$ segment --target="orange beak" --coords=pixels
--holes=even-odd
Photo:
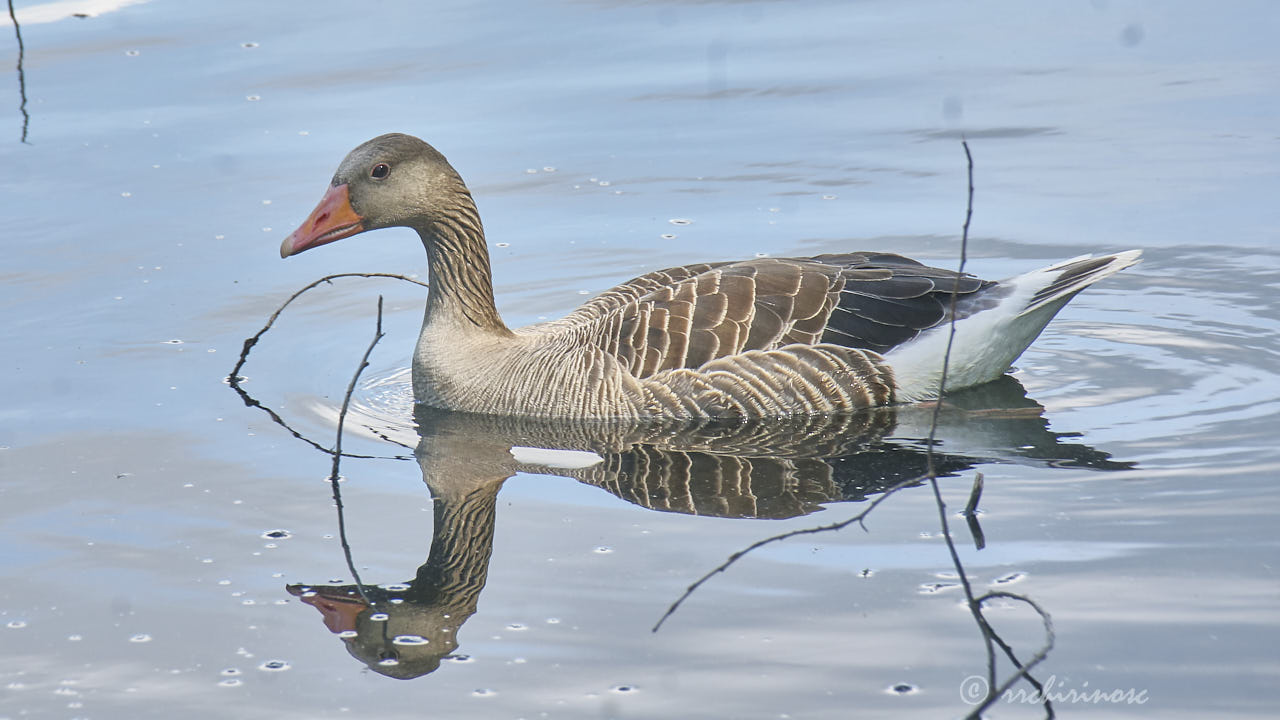
[[[364,230],[363,219],[350,206],[348,185],[343,184],[330,187],[316,207],[302,225],[283,241],[280,248],[280,257],[285,258],[303,251],[360,233]]]
[[[300,598],[302,602],[318,609],[322,615],[325,626],[333,633],[355,630],[360,613],[370,607],[358,597],[339,595],[325,595],[324,591],[334,592],[334,588],[322,588],[306,593],[302,586],[292,585],[286,588],[289,593]]]

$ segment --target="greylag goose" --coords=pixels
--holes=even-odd
[[[413,358],[414,400],[433,407],[477,413],[554,418],[730,418],[825,414],[937,398],[953,290],[957,289],[956,332],[946,390],[987,383],[1002,375],[1076,292],[1139,261],[1140,250],[1075,258],[997,283],[928,266],[893,253],[865,252],[696,264],[650,272],[600,294],[564,318],[513,330],[506,326],[495,307],[489,255],[478,211],[467,186],[442,154],[420,138],[389,133],[362,144],[345,156],[316,210],[280,246],[282,258],[369,230],[397,226],[416,229],[427,250],[430,285],[422,329]]]

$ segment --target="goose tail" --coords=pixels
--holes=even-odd
[[[984,306],[967,314],[958,312],[945,390],[952,391],[989,382],[1001,376],[1038,336],[1059,310],[1079,292],[1093,283],[1140,262],[1141,250],[1129,250],[1102,256],[1081,256],[999,282],[983,292],[988,298],[974,298]],[[941,371],[951,323],[943,322],[909,342],[885,353],[885,358],[893,369],[897,388],[895,398],[903,403],[937,398],[941,393]]]

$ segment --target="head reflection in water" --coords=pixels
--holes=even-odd
[[[457,649],[456,630],[475,610],[474,592],[469,605],[454,608],[452,603],[442,606],[430,598],[416,598],[411,586],[391,586],[391,590],[374,587],[365,587],[370,603],[361,598],[355,586],[312,587],[291,584],[287,591],[321,611],[327,628],[342,637],[350,654],[378,673],[394,678],[407,679],[421,676],[437,669],[442,659]],[[477,592],[484,582],[481,577]]]
[[[519,472],[571,477],[650,510],[739,518],[787,518],[822,510],[826,503],[863,500],[905,480],[921,477],[926,469],[924,440],[934,412],[930,406],[875,408],[851,415],[715,425],[572,423],[461,414],[418,408],[419,440],[415,454],[434,503],[433,537],[427,560],[407,583],[359,588],[353,585],[289,585],[288,592],[319,610],[328,629],[341,636],[350,654],[380,674],[405,680],[432,672],[457,649],[462,625],[475,613],[493,546],[497,494],[506,479]],[[1113,470],[1132,467],[1088,446],[1062,442],[1063,436],[1049,430],[1040,405],[1027,398],[1019,383],[1007,376],[996,383],[949,397],[941,410],[934,459],[939,475],[952,474],[984,463],[997,462]],[[578,459],[590,452],[599,460],[566,467],[532,463],[519,447],[575,450]],[[689,568],[691,578],[705,568]]]

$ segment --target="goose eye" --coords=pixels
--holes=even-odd
[[[370,174],[373,179],[382,179],[388,176],[390,171],[389,165],[385,163],[377,163],[372,169]]]

